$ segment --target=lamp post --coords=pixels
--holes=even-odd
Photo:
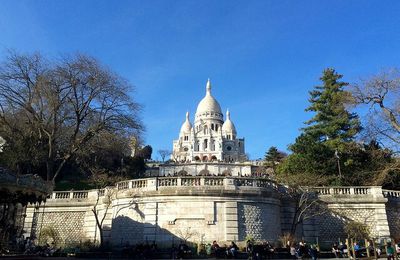
[[[340,180],[342,178],[340,164],[340,158],[338,152],[337,148],[336,150],[335,148],[335,158],[337,159],[338,171]]]

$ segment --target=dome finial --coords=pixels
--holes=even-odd
[[[226,118],[230,120],[230,113],[229,109],[227,109],[226,114]]]
[[[209,95],[211,94],[211,85],[210,78],[208,78],[206,86],[206,94]]]
[[[186,120],[189,121],[189,112],[187,110],[186,115]]]

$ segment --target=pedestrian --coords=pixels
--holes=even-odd
[[[394,260],[394,256],[395,250],[391,243],[389,241],[387,244],[387,260]]]
[[[296,255],[296,247],[295,243],[292,243],[290,246],[290,252],[292,259],[296,259],[297,258]]]
[[[311,245],[311,246],[308,253],[309,253],[310,256],[312,260],[316,260],[317,258],[318,253],[317,248],[315,245]]]

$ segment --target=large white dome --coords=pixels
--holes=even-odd
[[[211,85],[210,80],[207,81],[206,90],[206,95],[199,103],[197,107],[196,114],[196,116],[199,116],[206,112],[211,112],[215,113],[222,114],[220,105],[219,104],[215,98],[211,95]]]

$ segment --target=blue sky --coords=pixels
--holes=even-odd
[[[143,107],[142,118],[147,128],[146,141],[155,151],[161,148],[172,149],[172,141],[177,135],[188,109],[192,120],[198,103],[204,97],[206,78],[211,78],[214,94],[224,111],[229,108],[239,136],[246,138],[246,149],[252,158],[260,158],[271,145],[283,150],[293,142],[304,122],[313,115],[303,111],[308,105],[308,91],[317,84],[323,68],[332,67],[345,76],[344,80],[352,82],[389,67],[400,67],[400,1],[221,1],[166,1],[101,1],[97,0],[39,1],[12,1],[1,0],[0,5],[0,59],[4,58],[8,48],[23,52],[39,51],[50,57],[78,51],[94,56],[131,82],[137,89],[132,95]]]

